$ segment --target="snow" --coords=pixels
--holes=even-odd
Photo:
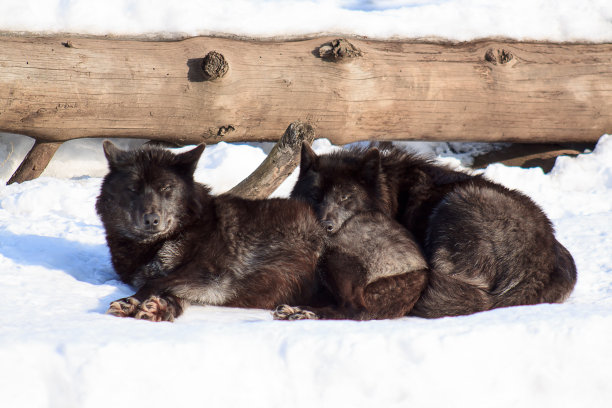
[[[462,41],[486,37],[507,37],[520,40],[584,41],[604,42],[612,40],[612,3],[608,0],[525,0],[503,1],[465,0],[384,0],[380,1],[354,0],[185,0],[172,2],[164,0],[109,0],[102,2],[95,0],[3,0],[0,4],[0,30],[45,33],[70,33],[174,38],[202,35],[232,35],[263,38],[282,38],[321,34],[342,34],[384,39],[391,38],[418,38],[429,37]]]
[[[268,311],[194,306],[173,323],[153,323],[104,315],[110,301],[133,294],[133,289],[119,281],[111,266],[103,229],[93,207],[107,167],[99,140],[70,141],[62,145],[41,178],[20,184],[3,186],[34,142],[30,138],[0,133],[0,406],[13,408],[142,406],[273,407],[607,407],[612,399],[612,348],[612,136],[603,135],[593,152],[573,158],[559,158],[551,173],[494,164],[481,171],[486,177],[526,193],[542,206],[554,223],[558,239],[572,252],[578,268],[578,282],[572,295],[565,304],[512,307],[461,317],[430,320],[415,318],[365,322],[335,321],[274,322]],[[325,33],[382,38],[434,38],[460,41],[492,36],[540,40],[612,42],[612,3],[608,0],[529,0],[501,1],[465,0],[264,0],[184,1],[140,0],[1,0],[0,5],[0,32],[61,33],[168,38],[214,34],[266,38],[293,38]],[[252,171],[265,157],[271,144],[219,144],[206,147],[195,178],[212,186],[215,193],[226,191]],[[491,145],[405,142],[398,145],[437,157],[440,161],[459,168],[470,164],[471,157]],[[313,144],[320,154],[338,148],[322,138]],[[295,172],[273,195],[287,196],[296,177]],[[122,147],[136,147],[142,141],[115,140]]]
[[[409,317],[390,321],[354,322],[305,321],[289,322],[273,321],[268,311],[194,306],[173,323],[153,323],[104,315],[110,301],[132,294],[133,289],[119,281],[111,266],[102,227],[93,207],[106,166],[99,139],[64,146],[60,163],[50,167],[42,178],[0,188],[0,367],[0,407],[108,407],[113,405],[239,407],[383,406],[568,407],[578,406],[605,407],[612,399],[610,338],[612,330],[612,136],[603,135],[593,152],[573,158],[560,157],[550,175],[537,168],[523,169],[494,164],[481,171],[491,179],[525,192],[543,207],[555,224],[558,239],[573,253],[580,277],[571,298],[564,304],[515,307],[461,317],[430,320]],[[196,171],[196,178],[222,193],[239,181],[264,159],[269,146],[219,143],[206,149]],[[438,157],[440,161],[460,168],[466,153],[454,155],[440,143],[402,143],[406,147]],[[4,135],[13,142],[13,150],[27,150],[28,138]],[[323,138],[313,143],[319,154],[337,148]],[[479,151],[484,145],[456,145],[454,151]],[[275,193],[287,195],[296,174]],[[87,151],[87,167],[79,156]],[[121,141],[125,147],[139,142]],[[4,182],[11,169],[2,173]]]

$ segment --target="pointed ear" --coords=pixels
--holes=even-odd
[[[300,164],[300,175],[305,174],[308,170],[315,171],[318,169],[318,157],[309,144],[304,142],[302,143]]]
[[[205,148],[205,144],[202,143],[195,147],[195,148],[183,153],[177,154],[175,160],[175,165],[180,168],[183,173],[192,176],[195,171],[198,162]]]
[[[120,149],[113,143],[109,140],[105,140],[103,143],[103,147],[104,153],[109,164],[110,168],[115,168],[120,166],[121,157],[124,151]]]
[[[365,154],[362,161],[362,174],[367,182],[374,182],[376,181],[381,170],[381,162],[380,153],[377,148],[370,148]]]

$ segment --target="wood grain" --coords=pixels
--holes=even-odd
[[[228,141],[275,141],[291,121],[300,120],[312,124],[318,135],[339,144],[362,140],[446,140],[543,142],[596,141],[603,133],[612,132],[612,44],[569,44],[529,43],[488,40],[456,44],[348,39],[359,51],[355,57],[337,62],[321,57],[320,47],[336,39],[328,37],[283,42],[201,37],[167,42],[91,38],[35,37],[7,35],[0,37],[0,131],[25,134],[44,142],[57,142],[84,137],[132,137],[188,143]],[[229,67],[224,77],[206,81],[201,66],[204,56],[214,50],[223,55]]]

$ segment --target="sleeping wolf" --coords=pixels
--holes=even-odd
[[[379,150],[371,150],[364,158],[359,169],[347,179],[339,178],[327,189],[321,192],[320,203],[316,208],[323,228],[327,231],[326,250],[319,263],[319,272],[324,283],[335,297],[336,305],[323,308],[293,307],[285,304],[275,310],[274,318],[292,320],[306,318],[317,319],[349,319],[362,320],[404,317],[411,310],[425,286],[427,277],[427,264],[418,245],[410,233],[398,223],[383,213],[371,189],[375,184],[380,164]]]
[[[317,292],[316,265],[323,249],[324,235],[312,210],[304,203],[288,199],[248,200],[226,195],[212,196],[207,187],[194,181],[193,174],[204,146],[200,146],[179,155],[160,148],[146,147],[133,151],[122,151],[107,140],[103,147],[111,170],[104,179],[96,207],[105,229],[113,265],[122,280],[138,288],[137,294],[112,302],[107,313],[118,316],[157,321],[172,321],[190,304],[199,304],[271,309],[280,304],[310,304]]]
[[[383,150],[379,166],[371,170],[368,180],[364,180],[361,170],[370,151],[358,148],[317,156],[309,146],[303,145],[300,175],[291,195],[310,204],[321,219],[326,197],[339,185],[368,185],[367,190],[378,209],[397,220],[411,232],[423,249],[430,268],[427,286],[410,314],[425,317],[464,315],[500,307],[541,303],[563,302],[570,294],[576,282],[576,267],[570,254],[555,238],[551,222],[537,205],[524,194],[506,188],[482,177],[453,170],[392,147]]]

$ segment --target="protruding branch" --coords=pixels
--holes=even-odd
[[[62,142],[42,142],[36,141],[32,148],[28,153],[18,168],[14,173],[7,183],[7,184],[18,183],[34,179],[40,176],[50,161]]]
[[[211,51],[203,58],[202,68],[204,73],[204,77],[208,80],[213,80],[224,77],[229,69],[229,65],[222,54],[216,51]]]
[[[302,143],[310,143],[314,140],[315,134],[314,130],[310,124],[297,121],[291,123],[283,135],[273,148],[267,157],[254,172],[227,193],[230,194],[251,199],[267,198],[294,170],[299,164]]]

